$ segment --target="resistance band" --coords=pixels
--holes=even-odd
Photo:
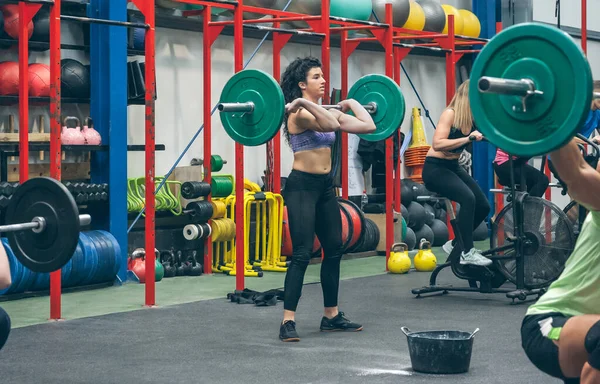
[[[164,177],[155,192],[155,195],[165,185],[166,181],[180,162],[189,149],[195,141],[204,128],[204,124],[202,124],[178,158],[174,164]],[[266,40],[269,35],[272,31],[268,31],[264,36],[254,51],[244,65],[242,69],[246,69],[246,68],[255,56],[260,48]],[[145,211],[145,206],[140,212],[129,228],[127,232],[129,233],[140,218],[141,218]],[[285,6],[282,11],[286,11],[289,6],[293,0],[289,0]],[[217,103],[213,108],[211,112],[211,117],[217,109]]]

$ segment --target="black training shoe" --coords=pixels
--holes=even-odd
[[[344,312],[339,312],[338,315],[331,319],[324,316],[322,319],[320,327],[321,331],[361,331],[363,328],[361,324],[356,323],[352,322],[344,316]]]
[[[296,342],[300,341],[300,339],[296,331],[295,327],[296,323],[290,320],[285,322],[280,326],[280,333],[279,337],[282,341],[287,342]]]

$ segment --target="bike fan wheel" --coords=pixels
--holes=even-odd
[[[572,225],[566,214],[553,204],[541,198],[529,196],[523,201],[523,230],[528,243],[524,247],[524,284],[526,289],[532,289],[546,287],[559,277],[563,270],[565,263],[572,252],[575,245],[575,237],[572,229]],[[491,244],[492,248],[500,247],[510,243],[509,237],[514,237],[514,231],[513,202],[505,206],[492,223]],[[498,269],[513,283],[517,284],[516,259],[495,260]],[[517,249],[512,249],[498,253],[498,255],[514,256]]]

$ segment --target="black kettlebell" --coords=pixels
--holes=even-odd
[[[181,251],[177,251],[176,259],[175,264],[176,272],[176,276],[184,276],[185,274],[185,268],[184,264],[185,264],[184,260],[182,258],[182,253]]]
[[[168,251],[162,251],[160,254],[160,260],[165,270],[164,277],[168,278],[173,277],[176,275],[176,271],[174,265],[173,267],[174,256],[172,251],[166,250]]]
[[[203,271],[203,267],[202,264],[198,263],[197,258],[197,252],[195,249],[192,253],[191,267],[189,275],[194,276],[198,276],[202,275]]]

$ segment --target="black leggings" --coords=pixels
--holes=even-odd
[[[0,350],[2,349],[8,338],[11,328],[11,323],[9,315],[0,307]]]
[[[523,160],[518,159],[513,161],[514,179],[515,184],[520,184],[521,178],[521,172],[524,172],[525,181],[529,195],[542,198],[549,184],[548,178],[544,173],[528,164]],[[510,161],[507,161],[500,165],[493,163],[494,170],[498,178],[498,182],[503,186],[510,187]]]
[[[328,175],[321,175],[292,170],[286,182],[284,193],[284,197],[288,212],[288,218],[293,250],[292,259],[285,278],[284,297],[284,310],[295,311],[301,296],[305,272],[310,261],[313,247],[315,232],[324,250],[324,258],[322,262],[320,275],[325,307],[337,307],[339,285],[340,265],[342,254],[342,226],[339,205],[333,189],[333,179]]]
[[[426,157],[422,173],[424,184],[427,189],[460,204],[460,208],[458,216],[458,227],[463,243],[464,251],[467,252],[473,247],[473,231],[481,224],[488,214],[491,208],[489,203],[485,195],[475,180],[459,165],[458,160],[449,160],[430,157]]]

